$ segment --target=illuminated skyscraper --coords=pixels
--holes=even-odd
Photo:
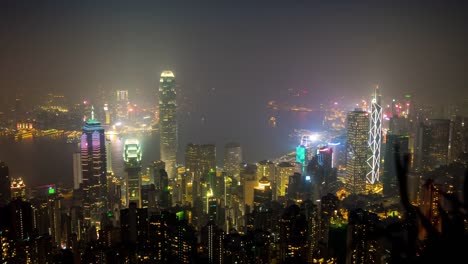
[[[366,175],[368,167],[367,162],[369,147],[368,145],[369,113],[360,109],[355,109],[357,110],[347,113],[347,148],[346,183],[346,187],[350,193],[357,194],[365,193],[366,188]]]
[[[381,154],[382,132],[382,116],[381,97],[378,86],[374,90],[374,95],[371,101],[370,125],[369,136],[369,145],[371,152],[371,156],[368,158],[367,163],[370,168],[366,176],[367,182],[374,184],[379,180],[379,176],[381,160]]]
[[[94,109],[91,115],[91,119],[88,119],[83,127],[83,132],[81,138],[81,155],[83,190],[83,207],[85,222],[88,226],[93,223],[98,222],[105,205],[107,193],[107,181],[106,174],[107,170],[106,153],[106,141],[104,131],[104,129],[98,120],[94,118]]]
[[[452,124],[450,148],[450,162],[454,161],[460,158],[460,154],[468,152],[468,118],[460,116],[456,116],[453,121]]]
[[[239,165],[242,161],[242,150],[240,145],[236,143],[229,143],[225,145],[224,154],[224,172],[229,176],[233,177],[238,180],[239,180],[239,176],[240,172]]]
[[[295,169],[294,165],[288,162],[282,162],[278,164],[277,163],[276,184],[276,198],[279,198],[280,196],[285,197],[289,182],[289,177],[293,175],[294,175],[294,169]]]
[[[166,165],[166,170],[170,179],[176,178],[176,166],[177,138],[176,107],[176,96],[175,75],[170,71],[163,71],[160,78],[159,91],[159,118],[160,140],[160,155],[161,159]]]
[[[211,172],[216,172],[216,150],[215,145],[209,144],[200,145],[189,143],[186,148],[185,163],[185,167],[187,171],[188,175],[192,179],[193,183],[193,193],[194,197],[200,197],[203,193],[201,184],[208,181],[208,174]]]
[[[123,156],[125,164],[125,171],[127,172],[126,185],[126,199],[127,205],[133,202],[140,208],[141,206],[141,179],[140,175],[141,169],[141,147],[139,141],[135,139],[127,139],[125,142]]]
[[[0,161],[0,207],[5,205],[8,204],[11,198],[11,188],[10,190],[11,181],[9,175],[9,170],[7,165],[2,161]]]

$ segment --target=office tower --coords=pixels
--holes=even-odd
[[[357,110],[347,113],[347,152],[346,175],[346,187],[349,192],[353,194],[360,194],[365,193],[366,187],[366,175],[368,170],[367,161],[369,150],[368,143],[369,113],[359,109],[355,109]]]
[[[276,196],[277,198],[281,197],[285,197],[286,195],[287,190],[289,181],[289,177],[293,175],[294,173],[294,169],[295,169],[294,165],[288,162],[282,162],[277,165],[277,171],[276,178],[277,176],[276,183]]]
[[[396,135],[409,135],[410,133],[410,123],[409,118],[395,116],[397,117],[394,117],[390,118],[389,126],[389,130],[387,133],[393,134]]]
[[[81,159],[81,155],[78,151],[77,153],[73,153],[73,176],[74,182],[73,180],[74,185],[74,189],[77,190],[80,188],[80,184],[83,182],[82,167]]]
[[[258,180],[258,184],[257,185],[254,189],[253,198],[253,204],[255,208],[259,208],[260,206],[264,206],[269,202],[272,200],[272,191],[271,184],[267,177],[264,176]]]
[[[403,155],[409,151],[409,136],[391,135],[387,134],[386,138],[386,142],[384,160],[384,169],[382,182],[383,184],[383,194],[390,197],[398,195],[399,191],[396,172],[396,168],[397,162],[401,162],[403,159]],[[397,155],[400,159],[395,159]]]
[[[124,150],[123,155],[125,166],[125,171],[127,172],[126,183],[126,199],[127,205],[134,202],[138,208],[141,208],[141,179],[140,175],[141,169],[141,146],[138,140],[134,139],[126,139],[124,145]]]
[[[83,194],[83,206],[85,223],[88,226],[100,221],[101,212],[105,211],[107,183],[106,172],[107,174],[106,147],[106,142],[104,130],[99,121],[94,116],[94,111],[92,108],[91,118],[86,121],[83,127],[83,132],[81,138],[81,154],[82,174],[83,186],[82,184]]]
[[[326,145],[333,150],[332,159],[332,167],[337,169],[339,171],[344,169],[346,165],[346,139],[343,135],[343,137],[335,138],[333,139]]]
[[[347,256],[346,263],[366,264],[369,263],[380,263],[380,258],[379,245],[374,232],[379,224],[379,220],[377,215],[360,209],[355,209],[349,213],[349,219],[347,243]]]
[[[304,178],[306,175],[306,169],[308,161],[308,156],[307,151],[306,144],[304,144],[296,147],[296,160],[297,164],[301,167],[301,174]]]
[[[159,88],[159,111],[160,155],[161,159],[166,165],[166,170],[170,179],[176,178],[176,155],[178,142],[177,141],[177,134],[176,111],[177,106],[176,103],[176,94],[175,75],[170,71],[163,71],[161,74]]]
[[[11,191],[10,186],[11,188],[11,183],[9,173],[9,169],[7,165],[2,161],[0,161],[0,207],[5,205],[8,204],[11,198]]]
[[[117,98],[117,102],[121,102],[126,103],[128,102],[128,90],[120,90],[116,91]]]
[[[224,171],[228,176],[233,177],[237,180],[239,180],[239,173],[240,175],[239,165],[242,161],[242,150],[240,144],[236,143],[229,143],[225,145],[224,152]]]
[[[336,172],[333,168],[332,166],[333,162],[333,149],[329,147],[322,147],[318,149],[317,157],[318,159],[318,163],[320,171],[320,177],[321,181],[316,184],[325,185],[321,187],[325,190],[322,191],[328,192],[333,184],[337,181],[337,176]]]
[[[370,123],[369,138],[369,145],[371,152],[371,156],[368,158],[367,163],[371,169],[367,173],[366,178],[368,183],[373,184],[379,181],[379,178],[381,159],[382,129],[382,117],[381,97],[378,86],[374,90],[374,95],[371,101]]]
[[[113,175],[112,162],[112,157],[111,152],[112,154],[111,141],[108,139],[106,139],[106,157],[107,165],[106,163],[107,174]]]
[[[158,200],[159,206],[166,209],[170,208],[172,203],[170,194],[169,181],[168,175],[166,171],[162,170],[161,172],[160,170],[161,177],[159,187],[160,185],[160,189],[158,192]]]
[[[157,191],[158,190],[161,189],[161,170],[165,170],[165,164],[163,161],[157,160],[159,161],[154,161],[152,165],[152,176],[150,182],[154,183]]]
[[[11,196],[12,200],[15,199],[19,199],[26,200],[26,186],[22,178],[12,178],[11,185]]]
[[[142,185],[141,188],[141,192],[142,208],[147,208],[150,213],[156,210],[157,208],[156,201],[157,194],[156,196],[156,191],[154,183],[149,185]]]
[[[420,200],[420,209],[424,217],[429,220],[431,225],[439,232],[443,231],[442,230],[442,216],[439,209],[444,203],[444,197],[442,193],[442,186],[433,182],[435,181],[429,180],[421,187]],[[423,240],[427,238],[428,232],[423,226],[420,226],[418,235],[420,240]]]
[[[209,144],[200,145],[189,143],[186,148],[185,162],[185,166],[188,176],[192,179],[193,183],[193,190],[194,200],[196,197],[200,197],[204,194],[203,187],[204,189],[203,183],[207,183],[209,174],[211,172],[216,172],[216,150],[215,145]]]
[[[460,154],[468,152],[468,118],[460,116],[455,116],[454,120],[452,123],[451,137],[450,144],[450,162],[455,161],[460,158]]]
[[[423,123],[420,131],[421,141],[421,152],[419,153],[421,160],[421,168],[424,170],[432,170],[440,166],[448,164],[449,152],[450,124],[450,120],[446,119],[429,119],[427,122]]]

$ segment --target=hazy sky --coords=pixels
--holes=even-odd
[[[244,101],[246,105],[263,104],[269,99],[277,98],[289,88],[310,90],[310,99],[327,99],[336,95],[354,95],[365,96],[374,84],[380,83],[384,94],[398,94],[409,91],[414,92],[419,98],[438,99],[454,98],[457,92],[467,96],[468,28],[467,1],[206,1],[0,1],[0,87],[4,103],[12,100],[16,91],[29,96],[29,91],[58,91],[70,96],[83,96],[100,86],[110,89],[139,89],[148,96],[155,90],[159,73],[164,69],[171,69],[176,73],[179,89],[195,104],[204,105],[207,92],[215,88],[216,100],[222,102],[209,107],[220,107],[227,101],[233,102]]]

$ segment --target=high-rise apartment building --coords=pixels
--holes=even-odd
[[[81,138],[81,155],[83,190],[83,207],[85,223],[89,225],[99,221],[100,218],[106,203],[107,192],[107,181],[106,174],[107,170],[106,153],[106,140],[103,128],[98,120],[94,118],[94,111],[92,111],[91,118],[86,121],[83,127],[83,132]]]
[[[176,166],[176,158],[178,142],[177,141],[177,132],[176,111],[177,107],[176,102],[176,87],[174,74],[170,71],[163,71],[160,76],[159,91],[159,111],[160,155],[161,159],[166,165],[166,170],[170,179],[174,179],[177,173]]]
[[[368,171],[367,159],[369,152],[368,142],[369,118],[369,113],[360,109],[355,109],[357,110],[347,113],[347,152],[346,175],[346,187],[349,192],[353,194],[360,194],[365,193],[366,187],[366,175]]]

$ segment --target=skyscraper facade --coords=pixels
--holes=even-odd
[[[124,146],[124,153],[125,171],[127,172],[126,183],[126,201],[129,206],[133,201],[139,209],[141,206],[141,179],[140,175],[141,169],[141,147],[139,141],[135,139],[126,139]]]
[[[375,184],[379,180],[379,176],[381,160],[381,154],[382,132],[382,114],[381,97],[378,86],[375,89],[373,97],[371,101],[370,123],[369,138],[369,145],[371,152],[371,154],[367,161],[370,168],[366,176],[367,181],[371,184]]]
[[[83,132],[81,138],[81,155],[83,190],[83,206],[85,223],[88,225],[99,221],[100,215],[105,204],[106,200],[107,181],[106,174],[107,170],[106,153],[106,141],[104,131],[104,129],[98,120],[94,118],[94,111],[93,111],[90,119],[88,119],[83,127]]]
[[[238,180],[239,180],[239,176],[240,172],[239,165],[242,161],[242,150],[240,144],[236,143],[229,143],[225,145],[224,154],[224,171],[228,177],[229,176],[233,177]]]
[[[216,149],[215,145],[211,144],[204,144],[202,145],[189,143],[186,148],[185,163],[185,167],[188,175],[191,179],[193,183],[193,194],[194,198],[199,197],[203,194],[202,185],[208,181],[208,177],[210,172],[216,172]]]
[[[353,194],[360,194],[365,193],[366,187],[366,176],[368,169],[367,160],[369,152],[368,141],[369,117],[369,113],[360,109],[355,109],[357,110],[347,113],[347,151],[346,174],[346,187],[349,192]]]
[[[160,140],[160,155],[161,159],[166,165],[166,171],[171,179],[175,178],[177,173],[176,168],[177,140],[176,103],[176,96],[175,75],[170,71],[163,71],[161,74],[159,88],[159,118]]]
[[[386,196],[393,196],[398,195],[399,191],[397,184],[396,164],[399,160],[396,159],[396,155],[402,158],[403,153],[408,153],[409,149],[409,136],[391,135],[387,134],[386,138],[386,142],[384,160],[384,169],[382,182],[383,184],[383,194]]]
[[[422,169],[425,170],[432,170],[442,165],[448,165],[449,151],[450,127],[450,120],[446,119],[430,119],[423,124],[420,133],[422,133],[421,138],[421,144],[420,153]]]
[[[2,161],[0,161],[0,206],[4,206],[4,205],[8,204],[11,198],[11,192],[10,185],[11,187],[11,182],[9,174],[9,169],[7,165]]]

